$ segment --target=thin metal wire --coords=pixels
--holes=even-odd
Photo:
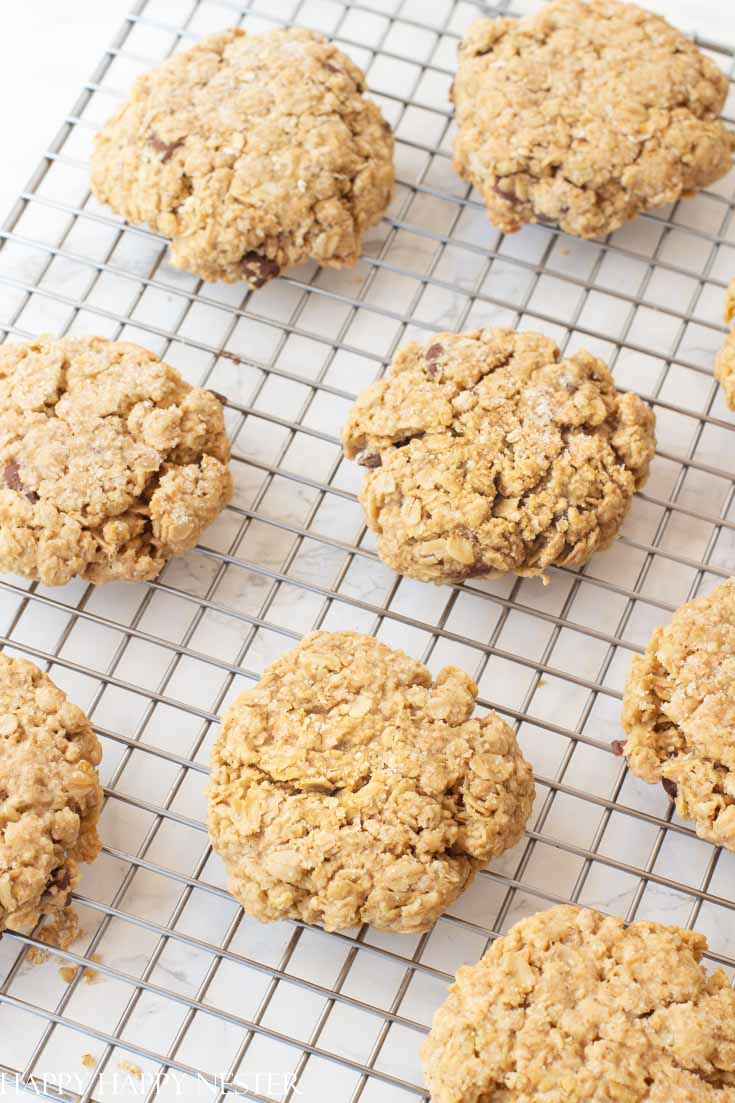
[[[165,267],[165,239],[143,227],[128,227],[83,199],[70,202],[58,188],[58,172],[87,173],[87,162],[64,146],[96,129],[89,112],[103,117],[116,90],[108,75],[115,65],[146,68],[162,60],[128,42],[136,32],[161,32],[172,49],[196,39],[199,13],[219,8],[222,23],[256,18],[268,24],[310,24],[312,0],[296,0],[287,16],[234,0],[187,0],[179,24],[150,11],[156,0],[139,0],[73,107],[0,232],[0,288],[13,293],[0,325],[11,338],[33,336],[25,312],[38,303],[64,317],[61,333],[83,320],[115,338],[132,328],[165,356],[181,350],[206,365],[199,380],[206,385],[227,363],[257,374],[246,400],[228,399],[236,481],[255,479],[255,492],[227,509],[227,538],[197,550],[202,586],[172,572],[140,589],[140,601],[129,617],[98,605],[91,585],[70,596],[0,578],[0,594],[13,608],[3,640],[8,647],[93,688],[86,708],[116,763],[104,787],[107,806],[141,817],[143,837],[127,850],[105,839],[102,860],[117,863],[121,873],[109,900],[78,892],[74,897],[97,924],[84,954],[59,950],[58,957],[79,968],[56,1003],[34,1003],[16,988],[35,937],[11,934],[18,951],[0,986],[0,1005],[38,1018],[42,1027],[21,1066],[0,1065],[0,1073],[30,1085],[62,1029],[99,1045],[94,1068],[81,1091],[34,1088],[36,1094],[88,1103],[119,1050],[183,1078],[201,1077],[217,1103],[232,1095],[270,1103],[274,1093],[244,1084],[241,1075],[257,1042],[278,1043],[296,1055],[284,1103],[294,1103],[318,1061],[354,1075],[339,1097],[352,1103],[383,1089],[425,1099],[415,1074],[394,1072],[385,1051],[397,1030],[419,1041],[428,1025],[409,998],[416,984],[447,984],[452,971],[432,962],[433,933],[410,943],[374,941],[369,930],[329,935],[294,921],[275,961],[237,948],[246,920],[211,874],[205,825],[185,799],[190,781],[204,785],[207,739],[238,679],[258,679],[262,640],[298,640],[305,625],[282,617],[285,595],[309,604],[306,628],[332,626],[334,616],[351,618],[368,632],[410,632],[425,663],[458,648],[481,686],[480,707],[496,709],[514,723],[522,739],[553,741],[558,761],[535,772],[540,801],[514,859],[480,873],[478,887],[491,901],[480,918],[459,899],[440,925],[478,950],[526,908],[567,901],[590,903],[590,878],[603,870],[629,884],[618,911],[630,920],[642,912],[652,891],[674,891],[689,908],[683,922],[693,927],[709,909],[735,910],[715,886],[723,858],[711,847],[699,879],[670,876],[659,867],[668,839],[700,847],[691,828],[640,799],[621,764],[603,792],[575,781],[585,754],[611,764],[609,739],[595,730],[598,710],[621,699],[615,664],[642,650],[643,624],[664,621],[678,604],[656,579],[663,568],[686,579],[686,597],[695,595],[704,579],[730,576],[719,543],[734,531],[735,470],[708,462],[707,433],[732,432],[732,422],[712,410],[719,391],[689,335],[691,327],[716,344],[725,328],[708,314],[707,295],[721,299],[727,280],[716,267],[734,240],[733,198],[710,188],[702,199],[713,213],[707,225],[679,223],[680,206],[640,217],[653,246],[641,251],[620,235],[589,245],[590,264],[580,273],[564,262],[564,235],[548,226],[538,255],[525,255],[500,236],[488,247],[466,232],[462,220],[482,215],[482,206],[464,185],[436,185],[451,156],[451,110],[425,93],[424,80],[452,77],[439,50],[459,37],[454,3],[443,4],[441,18],[427,25],[410,15],[410,0],[375,6],[364,0],[334,0],[330,37],[359,53],[368,77],[375,62],[411,66],[405,87],[377,95],[390,112],[399,149],[421,160],[411,174],[399,163],[397,202],[385,219],[378,249],[364,256],[349,283],[291,273],[280,280],[290,295],[287,313],[273,314],[261,298],[246,291],[239,302]],[[687,425],[656,455],[671,477],[651,484],[636,500],[649,525],[628,525],[616,544],[630,567],[610,573],[595,558],[580,571],[554,571],[560,601],[549,606],[519,578],[506,589],[473,583],[448,588],[436,613],[406,611],[400,578],[387,578],[363,525],[336,526],[333,506],[356,513],[356,497],[344,472],[334,418],[325,426],[319,403],[345,407],[355,394],[339,362],[345,355],[380,373],[406,337],[441,328],[427,320],[423,298],[428,292],[455,298],[450,329],[471,326],[478,310],[502,315],[504,324],[552,328],[563,349],[579,338],[599,343],[614,368],[623,356],[645,357],[658,366],[656,379],[637,389],[664,416]],[[225,1068],[218,1076],[181,1056],[202,1014],[241,1034]],[[106,1030],[74,1015],[86,965],[129,993],[115,1022]],[[248,1016],[218,1007],[209,996],[223,966],[268,979],[257,1005]],[[183,1013],[169,1044],[150,1049],[127,1034],[144,997]],[[117,923],[151,937],[144,967],[136,972],[95,960]],[[291,1035],[272,1021],[283,986],[323,1002],[309,1030]],[[328,1032],[341,1014],[363,1015],[378,1028],[364,1058],[331,1045]],[[160,982],[166,953],[176,949],[207,956],[208,965],[191,992]],[[180,925],[189,903],[201,897],[232,912],[217,941]],[[381,1005],[354,992],[355,972],[365,957],[401,976]],[[294,969],[307,938],[344,956],[329,984]],[[125,733],[97,718],[107,692],[115,690],[139,702],[141,713]],[[639,863],[604,848],[614,822],[626,822],[651,840]],[[266,326],[275,337],[268,354],[247,357],[229,349],[240,325]],[[131,894],[142,876],[154,878],[174,894],[154,915],[136,912]],[[65,652],[79,631],[114,641],[110,656],[96,667]],[[186,745],[160,746],[150,725],[161,707],[186,720]],[[538,848],[551,849],[576,872],[566,887],[537,881]],[[207,703],[180,699],[186,663],[219,679]],[[185,873],[161,843],[164,832],[178,829],[202,841]],[[140,758],[167,771],[165,785],[153,800],[128,785]],[[557,810],[563,800],[596,813],[586,840],[560,829]],[[283,364],[284,353],[295,338],[323,351],[318,371],[302,373]],[[160,673],[142,685],[125,674],[132,655],[145,646],[162,656]],[[648,347],[635,330],[641,309],[672,326],[665,348]],[[238,630],[238,643],[228,654],[200,643],[212,616]],[[593,295],[602,296],[626,315],[613,333],[588,320]],[[548,681],[577,701],[576,720],[550,713],[542,695]],[[526,675],[519,699],[512,700],[493,684],[494,663]],[[151,291],[166,294],[175,322],[151,321],[137,310]],[[400,28],[431,35],[423,57],[405,55],[394,44]],[[305,439],[327,457],[313,470],[295,470],[290,451]],[[250,428],[266,426],[275,446],[266,456],[238,450]],[[539,310],[538,291],[548,278],[577,297],[571,310],[558,309],[552,295]],[[152,626],[160,602],[174,603],[186,627],[168,634]],[[24,631],[29,615],[49,617],[62,627],[42,646]],[[106,233],[104,255],[87,256],[75,243],[79,226]],[[285,485],[306,504],[301,513],[274,514],[270,499]],[[85,291],[76,295],[53,277],[60,262],[88,275]],[[692,270],[670,256],[670,244],[685,240],[707,256]],[[130,288],[125,307],[112,307],[95,298],[106,279]],[[437,128],[433,143],[404,128],[413,110],[429,114]],[[660,275],[688,279],[688,291],[662,302],[653,285]],[[530,653],[508,643],[521,616],[542,643]],[[348,23],[355,13],[382,22],[372,44],[355,36]],[[357,338],[354,326],[365,319],[390,331],[379,348]],[[248,550],[263,528],[288,550],[274,558]],[[300,397],[288,412],[267,406],[268,389],[276,383]],[[64,217],[60,235],[26,229],[25,215]],[[604,275],[606,263],[638,265],[636,283],[624,286]],[[125,268],[115,253],[133,241],[145,252],[149,267]],[[679,551],[676,534],[684,524],[702,531],[701,552]],[[501,266],[524,282],[520,295],[499,294],[495,278]],[[323,333],[310,320],[315,304],[337,312],[339,325]],[[594,652],[597,666],[571,660],[563,648],[571,638]],[[380,296],[381,281],[395,277],[411,289],[394,303]],[[670,381],[684,371],[698,387],[697,409]],[[310,548],[334,568],[305,575],[300,567]],[[218,319],[214,339],[190,320],[203,307]],[[715,479],[722,492],[702,504],[695,491],[701,478]],[[350,586],[355,571],[383,572],[363,594]],[[443,266],[451,254],[470,266],[471,276],[456,280]],[[582,601],[592,594],[611,613],[596,624]],[[706,956],[735,970],[727,940]],[[700,45],[732,64],[728,47],[698,38]],[[421,204],[440,205],[442,219],[423,219]],[[469,601],[474,635],[460,630]],[[250,585],[258,602],[232,600]],[[152,1103],[162,1086],[154,1079],[144,1097]],[[26,259],[21,269],[2,263],[7,255]],[[516,14],[503,1],[486,10]]]

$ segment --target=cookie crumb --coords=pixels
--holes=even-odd
[[[78,914],[74,907],[68,906],[59,913],[53,920],[46,923],[39,936],[41,940],[50,946],[63,950],[68,949],[78,936],[80,932],[80,924]]]
[[[72,906],[68,906],[47,920],[37,936],[38,940],[55,949],[67,950],[79,935],[80,931],[80,925],[77,912]],[[38,947],[32,946],[28,951],[27,960],[34,964],[44,964],[50,960],[53,954]]]
[[[137,1080],[142,1080],[143,1076],[143,1070],[138,1066],[125,1060],[119,1061],[117,1067]]]
[[[84,970],[83,979],[86,984],[91,985],[96,984],[104,980],[104,975],[87,965]],[[91,955],[90,960],[97,964],[101,964],[103,959],[100,953],[96,952]]]
[[[104,979],[103,975],[89,966],[66,965],[59,968],[59,973],[64,980],[68,983],[72,982],[81,968],[82,970],[82,978],[85,983],[90,985],[98,983]],[[89,960],[96,963],[102,963],[102,958],[98,953],[94,953]]]
[[[26,960],[29,964],[40,965],[48,963],[53,955],[49,952],[35,946],[32,946],[27,949]]]

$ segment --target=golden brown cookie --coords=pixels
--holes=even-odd
[[[96,830],[103,795],[95,769],[101,758],[101,747],[85,714],[33,663],[0,655],[0,929],[26,930],[43,915],[57,915],[66,905],[69,893],[78,881],[78,862],[94,860],[101,846]]]
[[[539,913],[514,925],[506,936],[498,938],[478,964],[461,967],[447,999],[434,1016],[431,1032],[422,1048],[432,1103],[731,1103],[735,1097],[735,996],[722,969],[708,976],[701,963],[707,940],[695,932],[649,922],[635,922],[626,928],[620,919],[573,907],[561,906]]]
[[[735,580],[729,579],[717,586],[710,594],[688,602],[678,609],[667,627],[655,629],[643,656],[633,656],[624,693],[622,721],[627,737],[623,752],[633,773],[650,783],[661,781],[676,803],[677,812],[682,818],[694,820],[698,836],[735,850]]]
[[[188,385],[177,371],[140,346],[96,337],[42,337],[25,343],[0,345],[0,569],[59,586],[77,575],[93,582],[150,579],[157,575],[170,557],[188,550],[229,500],[232,484],[228,466],[229,452],[221,402],[210,392]]]
[[[380,220],[389,202],[393,184],[392,133],[377,106],[365,97],[364,75],[348,57],[315,32],[291,28],[254,36],[237,29],[215,33],[137,80],[131,95],[97,136],[92,161],[92,188],[97,198],[133,223],[146,223],[170,239],[173,263],[208,280],[246,280],[256,289],[287,268],[313,258],[322,264],[340,268],[357,262],[364,231]]]
[[[385,377],[370,386],[356,401],[342,435],[346,457],[356,457],[367,469],[360,496],[369,527],[378,534],[378,553],[390,567],[413,578],[440,583],[501,574],[540,575],[552,564],[578,565],[612,542],[621,525],[634,490],[645,482],[655,445],[653,412],[635,394],[619,395],[607,366],[584,350],[562,359],[554,341],[537,334],[489,328],[460,334],[439,333],[424,347],[412,343],[399,351]]]
[[[530,812],[534,791],[531,768],[521,755],[512,729],[494,713],[473,719],[477,687],[465,673],[449,666],[433,680],[424,665],[368,636],[352,632],[316,632],[266,669],[258,685],[242,694],[227,712],[212,754],[208,825],[212,844],[226,865],[230,890],[248,912],[264,922],[290,917],[323,924],[328,930],[350,928],[366,922],[380,928],[412,933],[426,929],[471,881],[480,866],[518,841]]]
[[[722,347],[718,353],[715,365],[715,376],[723,388],[728,407],[735,411],[735,328],[733,328],[726,337]],[[727,290],[724,317],[725,324],[729,323],[735,319],[735,278],[733,278]]]
[[[533,15],[522,18],[481,19],[470,27],[460,47],[458,70],[453,89],[458,129],[454,152],[454,169],[480,191],[493,224],[510,233],[530,222],[553,220],[568,232],[585,238],[609,233],[640,212],[692,194],[726,174],[731,169],[735,137],[718,118],[729,90],[726,76],[688,38],[656,14],[617,0],[552,0]]]

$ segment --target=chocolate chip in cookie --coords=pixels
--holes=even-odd
[[[356,462],[361,466],[374,469],[381,466],[382,461],[381,460],[380,453],[376,451],[365,450],[356,455]]]
[[[280,274],[280,267],[274,260],[250,250],[243,257],[241,263],[242,275],[255,289],[259,289],[272,279]]]
[[[662,786],[665,791],[672,801],[676,801],[678,790],[676,783],[670,779],[664,778],[662,781]]]
[[[157,136],[153,135],[149,140],[149,143],[156,152],[161,154],[161,162],[166,164],[177,150],[183,146],[183,140],[179,140],[169,143],[161,141]]]
[[[5,465],[3,472],[4,481],[9,488],[25,495],[31,502],[35,502],[39,500],[38,494],[34,491],[27,490],[22,483],[20,476],[20,469],[18,463],[14,460],[10,460]]]

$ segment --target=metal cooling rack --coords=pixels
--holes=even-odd
[[[45,588],[8,577],[0,579],[0,626],[7,651],[35,658],[89,712],[104,745],[103,851],[75,894],[84,937],[59,959],[95,970],[59,976],[59,960],[31,966],[26,954],[34,939],[8,934],[0,944],[0,1068],[5,1096],[82,1100],[118,1098],[395,1103],[425,1098],[416,1051],[457,964],[480,957],[489,940],[524,915],[562,900],[695,927],[709,936],[711,961],[735,968],[735,856],[707,846],[674,817],[664,792],[631,779],[609,746],[619,732],[620,695],[629,658],[678,604],[732,573],[735,557],[733,421],[712,376],[726,282],[735,271],[734,176],[674,208],[645,215],[604,242],[580,242],[541,225],[507,238],[490,228],[481,205],[452,171],[449,90],[457,41],[478,6],[450,0],[252,0],[140,0],[100,63],[4,226],[0,254],[0,324],[10,340],[42,332],[98,333],[145,343],[191,380],[227,393],[236,497],[199,548],[147,586]],[[330,935],[294,922],[264,927],[243,916],[227,893],[204,830],[206,765],[217,715],[273,658],[314,627],[358,628],[421,657],[434,671],[452,661],[475,674],[483,708],[494,707],[513,722],[537,776],[538,799],[523,842],[482,874],[431,932],[415,939],[365,930]],[[435,589],[398,578],[379,563],[355,500],[360,471],[342,460],[336,434],[352,399],[407,339],[487,323],[547,331],[568,352],[583,344],[613,365],[618,386],[636,389],[656,406],[660,450],[616,545],[579,571],[554,570],[550,585],[519,579]],[[238,22],[259,31],[284,21],[315,27],[332,36],[367,71],[370,87],[396,131],[397,190],[389,215],[371,234],[357,268],[339,273],[306,265],[257,293],[199,282],[169,266],[162,237],[124,224],[89,198],[87,162],[91,137],[137,74],[207,31]],[[733,53],[723,45],[699,42],[731,74]]]

